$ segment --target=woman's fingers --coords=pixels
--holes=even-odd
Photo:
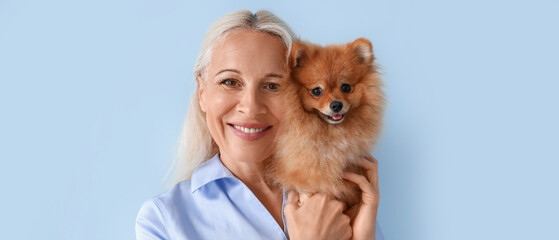
[[[291,190],[293,191],[289,191],[288,194],[287,201],[285,206],[284,211],[295,211],[299,206],[299,194],[297,191]]]
[[[367,179],[363,176],[355,173],[349,172],[344,172],[343,178],[348,180],[358,185],[360,189],[364,192],[370,192],[373,190],[371,185]]]
[[[314,193],[308,192],[300,192],[299,195],[299,204],[301,205],[314,195]]]
[[[377,162],[376,158],[375,158],[370,154],[366,155],[363,157],[371,162]]]
[[[358,185],[362,192],[362,202],[371,204],[377,202],[378,196],[378,190],[374,188],[374,187],[366,178],[366,177],[355,173],[349,172],[344,172],[343,178],[348,180]]]
[[[350,218],[343,213],[346,203],[333,199],[329,194],[319,193],[313,194],[308,192],[292,190],[288,194],[288,198],[284,210],[286,221],[291,239],[349,239],[352,233],[352,229],[350,225]],[[302,206],[297,203],[306,195],[310,195]]]
[[[349,210],[353,210],[355,215],[351,224],[353,232],[352,233],[352,238],[359,239],[374,239],[376,218],[379,204],[380,197],[378,185],[378,161],[369,154],[369,155],[362,158],[359,164],[365,171],[362,175],[351,172],[345,172],[344,177],[345,179],[358,185],[362,192],[361,203],[354,206],[359,208]],[[347,211],[350,213],[353,211]]]
[[[293,191],[289,191],[288,194],[287,200],[287,204],[291,203],[292,204],[297,204],[299,200],[299,193],[297,191],[291,190]]]
[[[366,170],[366,174],[365,175],[368,181],[372,184],[374,188],[378,190],[378,162],[375,158],[370,155],[364,157],[359,163],[359,164],[362,168]]]

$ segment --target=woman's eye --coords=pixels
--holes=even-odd
[[[341,87],[342,92],[347,93],[351,92],[351,86],[348,84],[342,84]]]
[[[275,83],[269,83],[265,85],[265,88],[271,91],[277,91],[279,88],[279,84]]]
[[[238,85],[236,81],[232,79],[226,79],[220,82],[222,83],[219,83],[230,87],[234,87]]]
[[[322,89],[319,87],[317,87],[311,90],[312,95],[317,97],[321,95],[322,93]]]

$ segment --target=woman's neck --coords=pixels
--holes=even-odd
[[[254,162],[245,162],[238,160],[233,159],[229,156],[225,154],[221,155],[220,153],[220,158],[223,164],[233,175],[239,179],[249,187],[253,186],[258,187],[258,186],[262,187],[269,184],[266,183],[266,176],[265,171],[266,161]]]
[[[283,222],[281,213],[283,197],[283,192],[281,188],[270,183],[267,180],[265,172],[266,161],[258,162],[248,162],[236,161],[226,156],[220,156],[222,162],[227,169],[235,176],[242,181],[259,200],[273,217],[281,228],[283,229]]]

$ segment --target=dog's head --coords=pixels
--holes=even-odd
[[[293,44],[290,55],[290,64],[293,80],[300,83],[302,87],[299,93],[305,110],[310,112],[314,111],[327,122],[331,124],[337,124],[342,122],[345,118],[347,113],[353,109],[361,105],[362,101],[370,86],[369,77],[376,72],[373,65],[374,57],[372,50],[372,45],[370,41],[364,38],[360,38],[352,42],[344,45],[334,45],[323,47],[311,43],[299,42]]]

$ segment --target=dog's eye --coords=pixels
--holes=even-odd
[[[311,90],[312,95],[317,97],[321,95],[322,93],[322,89],[319,87],[317,87]]]
[[[342,92],[347,93],[351,92],[351,86],[348,84],[342,84],[341,88]]]

